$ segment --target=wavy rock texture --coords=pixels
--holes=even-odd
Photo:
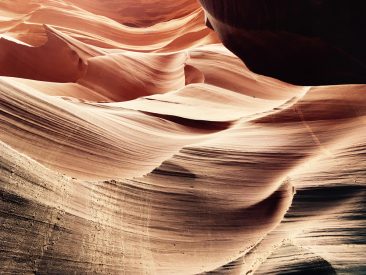
[[[205,12],[195,0],[162,1],[42,0],[0,1],[0,274],[353,274],[366,273],[366,204],[366,85],[312,86],[297,86],[251,72],[241,60],[223,46],[214,32],[205,25]],[[209,20],[226,43],[221,27],[235,19],[235,5],[221,6],[225,1],[203,1]],[[291,70],[297,75],[303,64],[295,59]],[[324,80],[322,74],[318,80],[307,75],[315,84]]]

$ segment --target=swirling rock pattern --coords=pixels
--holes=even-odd
[[[252,1],[202,1],[206,11],[194,0],[162,1],[66,0],[0,1],[0,274],[7,274],[310,274],[361,274],[366,272],[365,205],[366,185],[366,87],[352,74],[350,85],[326,86],[298,86],[252,72],[251,60],[246,64],[221,44],[216,34],[205,25],[205,15],[227,45],[225,30],[231,32],[240,4]],[[287,63],[295,75],[302,64],[293,59],[294,64]],[[246,26],[246,21],[235,27],[241,36]],[[326,79],[314,72],[320,79],[307,75],[315,84]],[[250,24],[258,23],[254,17],[247,17]],[[338,70],[330,71],[331,79]]]

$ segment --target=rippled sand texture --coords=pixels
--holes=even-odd
[[[5,0],[0,3],[0,274],[206,274],[281,274],[295,272],[306,274],[361,274],[366,271],[366,206],[366,107],[366,85],[313,86],[296,86],[252,73],[239,59],[222,45],[215,33],[206,26],[204,11],[196,0],[51,0]]]

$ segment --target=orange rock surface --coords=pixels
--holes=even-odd
[[[222,45],[216,33],[205,25],[205,12],[196,0],[102,0],[4,0],[0,5],[0,274],[209,274],[274,274],[297,271],[354,274],[365,272],[366,244],[365,236],[366,154],[366,85],[298,86],[252,72],[240,59]]]

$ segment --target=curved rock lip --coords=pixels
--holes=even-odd
[[[327,0],[323,1],[307,0],[296,1],[286,0],[234,0],[230,1],[220,0],[200,0],[207,13],[209,25],[218,32],[225,45],[241,58],[251,70],[257,73],[277,78],[298,85],[366,84],[366,56],[365,52],[366,44],[365,17],[366,3],[362,1],[335,1]]]

